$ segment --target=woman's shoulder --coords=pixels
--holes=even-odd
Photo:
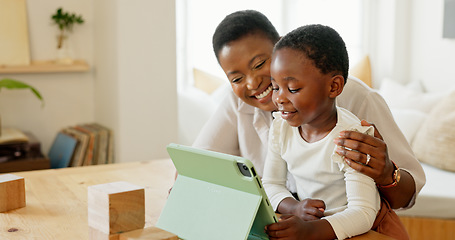
[[[382,97],[377,90],[371,88],[364,83],[360,80],[354,77],[349,77],[345,86],[342,93],[337,97],[337,105],[346,109],[350,111],[357,116],[362,119],[366,119],[372,114],[377,114],[384,111],[388,110],[388,107],[385,101]]]
[[[375,90],[371,88],[363,82],[357,78],[350,76],[349,76],[347,80],[342,93],[339,97],[344,98],[363,98],[366,96],[375,92]]]

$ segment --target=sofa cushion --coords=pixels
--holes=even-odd
[[[367,54],[364,58],[350,69],[349,74],[354,76],[361,80],[370,87],[373,87],[371,69],[370,60],[368,55]]]
[[[412,109],[424,112],[425,113],[429,113],[434,106],[441,101],[444,97],[448,95],[448,92],[440,92],[436,93],[424,92],[420,83],[421,82],[414,81],[404,85],[395,81],[387,78],[382,80],[379,92],[383,97],[391,109]]]
[[[420,130],[416,134],[412,146],[417,158],[421,161],[444,170],[455,171],[455,95],[455,91],[454,91],[434,106],[423,123]]]
[[[412,143],[416,134],[425,120],[428,114],[418,110],[412,109],[400,109],[392,108],[391,111],[396,123],[410,144]]]

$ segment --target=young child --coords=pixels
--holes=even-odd
[[[348,75],[349,61],[344,41],[334,29],[322,25],[309,25],[298,28],[286,35],[275,45],[271,65],[272,87],[273,91],[272,99],[277,107],[269,134],[269,148],[264,170],[263,183],[272,205],[277,212],[295,216],[283,216],[280,222],[267,226],[266,230],[272,240],[293,236],[300,239],[343,239],[364,233],[373,228],[384,234],[400,239],[408,239],[407,233],[395,213],[388,207],[386,201],[381,205],[381,199],[373,179],[349,167],[337,153],[335,142],[341,131],[350,130],[372,135],[374,131],[373,126],[365,127],[355,115],[343,108],[336,106],[336,97],[342,93]],[[303,199],[310,198],[324,200],[325,206],[324,217],[310,221],[303,221],[301,211],[305,206],[294,198],[286,187],[287,170],[293,175],[296,181],[298,198]],[[366,166],[371,156],[366,155]],[[379,225],[387,225],[386,231]],[[391,220],[394,227],[388,228]],[[382,206],[381,214],[377,215]]]

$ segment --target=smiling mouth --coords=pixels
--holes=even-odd
[[[294,113],[297,111],[291,111],[293,112],[289,111],[281,111],[281,114],[286,114],[284,115]]]
[[[265,91],[260,94],[256,95],[255,96],[256,99],[261,99],[267,96],[272,90],[272,85],[270,85]]]

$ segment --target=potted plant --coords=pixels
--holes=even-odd
[[[1,92],[2,88],[11,89],[30,89],[39,100],[44,104],[44,101],[41,94],[40,93],[37,89],[27,84],[17,80],[6,78],[0,80],[0,90]],[[0,136],[1,134],[1,118],[0,120]]]
[[[68,43],[68,33],[72,32],[74,24],[83,24],[84,20],[81,15],[77,15],[74,13],[65,12],[62,8],[58,8],[55,14],[52,15],[51,18],[56,25],[57,25],[59,29],[59,33],[57,39],[57,63],[71,64],[73,61],[72,56],[71,49]]]

